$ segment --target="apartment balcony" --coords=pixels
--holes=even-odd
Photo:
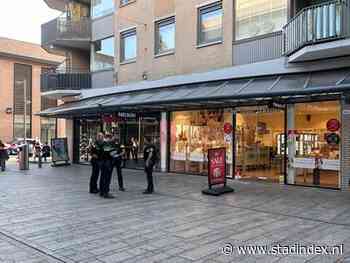
[[[65,11],[65,9],[67,1],[65,0],[44,0],[44,1],[50,8],[61,11]],[[76,2],[81,3],[86,5],[90,5],[91,4],[91,0],[73,0]]]
[[[48,22],[42,25],[42,29],[41,40],[42,46],[46,48],[74,48],[84,50],[90,50],[91,30],[91,22],[90,18],[81,18],[77,20],[68,18],[64,16],[62,16]]]
[[[307,7],[303,9],[283,28],[284,36],[284,48],[285,54],[288,58],[288,62],[302,62],[341,56],[350,55],[350,0],[334,0],[328,2]]]
[[[91,76],[90,72],[86,71],[78,70],[71,70],[69,71],[58,71],[45,73],[41,74],[41,95],[47,97],[58,99],[61,99],[67,97],[77,96],[81,94],[82,89],[91,89]]]

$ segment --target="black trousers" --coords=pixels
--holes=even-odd
[[[101,176],[100,181],[100,193],[101,195],[108,194],[110,190],[110,186],[112,173],[113,169],[113,161],[111,160],[105,160],[103,161],[102,162]]]
[[[134,161],[137,162],[138,160],[138,148],[136,147],[132,147],[131,150],[132,156]]]
[[[124,188],[123,182],[122,169],[122,161],[115,161],[114,165],[116,168],[117,173],[118,183],[120,189],[123,188]]]
[[[147,167],[146,165],[145,169],[147,180],[147,191],[152,192],[154,191],[153,176],[153,166],[152,166]]]
[[[4,159],[0,159],[0,163],[1,171],[5,171],[6,167],[6,160]]]
[[[91,160],[92,169],[92,173],[90,179],[90,191],[95,191],[99,188],[97,188],[97,184],[101,171],[102,165],[101,161],[92,159],[94,160]]]

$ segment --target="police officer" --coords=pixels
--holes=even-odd
[[[119,190],[121,191],[125,191],[125,189],[123,183],[122,169],[123,163],[123,158],[125,155],[125,151],[123,147],[122,148],[119,142],[115,137],[114,139],[115,146],[115,150],[116,151],[112,152],[113,160],[113,167],[115,166],[116,168],[118,180]]]
[[[99,192],[98,188],[97,187],[97,182],[102,169],[102,158],[104,141],[104,137],[103,133],[98,133],[96,140],[94,143],[90,145],[89,149],[91,156],[92,174],[90,180],[90,193],[95,194]]]
[[[145,143],[144,154],[145,170],[147,181],[147,189],[142,193],[145,194],[151,194],[154,192],[153,175],[153,170],[156,163],[158,159],[157,149],[153,143],[151,143],[150,139],[145,137],[144,141]]]
[[[115,197],[109,193],[110,189],[111,178],[113,169],[113,156],[112,154],[115,150],[115,144],[111,135],[112,134],[106,134],[104,143],[103,147],[102,160],[102,169],[100,181],[100,196],[104,198],[110,199]]]

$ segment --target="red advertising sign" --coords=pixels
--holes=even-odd
[[[339,120],[335,119],[330,119],[327,123],[327,130],[331,132],[337,132],[340,128],[340,124]]]
[[[208,152],[208,176],[209,186],[214,185],[221,184],[225,184],[226,182],[226,149],[224,148],[217,148],[215,149],[209,149]]]
[[[231,124],[229,123],[225,123],[224,126],[224,133],[227,134],[231,134],[233,130],[233,128]]]

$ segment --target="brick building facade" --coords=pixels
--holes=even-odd
[[[56,67],[64,61],[63,57],[50,54],[43,50],[40,45],[4,38],[0,38],[0,124],[0,139],[6,142],[10,142],[18,137],[23,137],[24,123],[23,125],[24,107],[24,84],[27,88],[27,116],[28,126],[30,126],[27,133],[28,137],[41,139],[43,142],[49,139],[47,133],[53,136],[52,132],[46,131],[45,129],[55,129],[58,135],[64,135],[64,120],[49,120],[54,128],[48,126],[48,119],[40,117],[34,114],[48,107],[57,104],[57,102],[47,101],[41,97],[41,75],[43,70],[48,70]],[[26,81],[21,71],[23,68],[28,72]],[[18,121],[14,120],[16,115]]]

